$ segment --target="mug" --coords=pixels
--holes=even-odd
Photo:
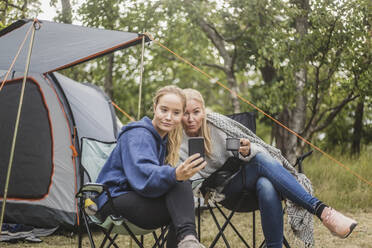
[[[226,139],[226,150],[231,151],[232,151],[233,155],[236,157],[238,157],[238,151],[240,147],[240,140],[239,138],[235,138],[229,137],[227,138]]]

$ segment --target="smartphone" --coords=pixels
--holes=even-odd
[[[201,157],[205,158],[205,154],[204,139],[203,137],[190,137],[188,141],[188,146],[189,156],[194,155],[192,154],[198,153],[202,156]]]

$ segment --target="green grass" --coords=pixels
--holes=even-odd
[[[351,211],[357,209],[372,210],[372,186],[351,173],[354,172],[361,176],[371,184],[372,182],[372,151],[364,151],[358,159],[352,159],[348,156],[337,153],[331,155],[352,171],[349,171],[323,155],[317,154],[312,155],[311,158],[304,161],[304,171],[308,178],[312,181],[315,194],[318,198],[336,209]]]

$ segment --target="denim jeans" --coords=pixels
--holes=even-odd
[[[314,214],[316,204],[319,200],[308,193],[282,165],[276,160],[266,153],[259,153],[244,165],[245,175],[245,186],[242,182],[242,172],[239,172],[229,183],[224,189],[223,193],[227,195],[244,190],[255,191],[258,198],[262,226],[267,246],[268,247],[282,248],[283,236],[283,217],[281,201],[282,197],[286,198],[301,206]]]

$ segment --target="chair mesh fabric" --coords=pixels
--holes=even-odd
[[[125,220],[119,221],[114,221],[111,216],[108,216],[105,221],[101,224],[99,225],[106,229],[110,229],[108,228],[113,224],[115,225],[112,231],[114,233],[125,235],[127,235],[129,234],[125,227],[122,224],[123,221],[125,221]],[[129,228],[134,234],[139,235],[144,235],[149,233],[153,231],[153,230],[144,229],[139,227],[135,225],[130,222],[127,221],[125,222]]]
[[[116,147],[116,142],[103,142],[87,138],[82,138],[81,141],[82,146],[81,153],[81,163],[85,170],[88,175],[91,182],[95,182],[98,176],[98,175],[112,151]],[[112,216],[108,216],[103,222],[95,216],[89,215],[90,220],[96,224],[108,230],[112,224],[114,224],[113,233],[128,235],[128,231],[126,229],[122,224],[124,221],[132,232],[136,235],[141,235],[148,234],[154,230],[143,229],[126,220],[122,218],[118,221],[112,219]]]
[[[82,146],[81,163],[84,168],[89,176],[91,182],[95,182],[102,167],[116,145],[116,142],[102,142],[95,140],[86,138],[82,138]]]

